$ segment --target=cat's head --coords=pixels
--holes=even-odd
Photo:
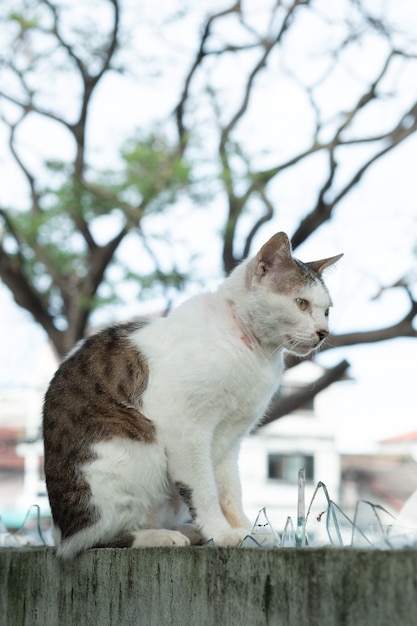
[[[293,257],[290,242],[286,234],[281,232],[274,235],[260,250],[256,256],[247,266],[247,285],[251,302],[251,308],[257,319],[256,324],[258,333],[262,333],[259,339],[300,356],[305,356],[320,346],[329,333],[328,319],[329,310],[332,305],[331,298],[322,278],[324,270],[338,261],[343,254],[317,261],[305,263]]]

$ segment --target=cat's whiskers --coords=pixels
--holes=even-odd
[[[326,344],[329,348],[333,348],[335,344],[331,340],[331,336],[329,335],[325,340],[320,343],[320,350]]]
[[[277,353],[282,352],[285,348],[286,347],[284,341],[277,346],[277,347],[273,349],[270,355],[270,359],[271,358]]]
[[[308,346],[308,343],[305,338],[289,337],[287,339],[287,345],[283,346],[285,349],[296,354],[307,356],[315,353],[320,350],[324,342],[322,341],[316,345],[312,345]],[[302,348],[302,352],[300,352],[300,348]]]

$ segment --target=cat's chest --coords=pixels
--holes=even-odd
[[[244,344],[232,345],[193,343],[181,346],[169,346],[169,341],[164,348],[143,347],[149,363],[149,377],[148,386],[143,395],[143,410],[150,418],[167,422],[173,418],[195,422],[210,420],[213,426],[222,421],[238,425],[243,429],[249,426],[262,415],[275,389],[279,386],[282,367],[279,359],[273,362],[254,353]]]
[[[237,353],[234,358],[224,359],[223,363],[217,361],[215,366],[207,374],[207,378],[210,382],[213,403],[222,407],[223,414],[231,418],[235,413],[237,418],[257,414],[279,385],[280,381],[280,368],[274,367],[263,359],[249,358],[253,355],[245,355],[246,358],[240,358]]]

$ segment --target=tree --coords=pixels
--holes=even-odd
[[[221,225],[223,270],[227,273],[249,253],[261,229],[278,215],[292,210],[280,191],[297,172],[300,179],[309,171],[308,194],[296,207],[292,242],[295,249],[324,226],[371,169],[409,139],[417,131],[417,102],[408,88],[407,78],[414,75],[417,55],[412,33],[402,32],[383,19],[383,13],[374,4],[353,0],[332,4],[299,0],[266,3],[262,9],[250,2],[220,3],[207,18],[201,8],[189,7],[185,15],[178,9],[155,18],[121,0],[97,0],[87,6],[56,0],[20,0],[11,8],[0,2],[5,46],[0,65],[0,95],[3,129],[7,129],[9,151],[27,188],[20,206],[1,206],[0,277],[18,302],[44,328],[59,355],[64,355],[86,332],[94,310],[117,297],[117,284],[133,278],[145,294],[146,289],[181,289],[191,277],[174,263],[167,267],[151,235],[154,224],[179,219],[183,205],[197,201],[213,218],[213,230]],[[90,128],[99,109],[104,86],[115,80],[130,82],[139,76],[144,83],[144,71],[138,72],[137,63],[163,66],[135,43],[137,34],[155,36],[152,26],[159,36],[157,55],[168,65],[162,79],[174,76],[176,82],[164,96],[170,104],[170,114],[116,143],[107,167],[96,165]],[[399,283],[409,296],[410,308],[400,321],[383,329],[331,336],[329,348],[417,335],[414,326],[417,304],[407,279]],[[24,144],[35,123],[48,122],[49,132],[65,138],[65,148],[32,163]],[[148,263],[148,273],[121,266],[121,248],[135,236]],[[315,391],[343,375],[349,364],[344,361],[325,374]],[[274,405],[272,417],[288,412],[306,398],[302,395]],[[194,25],[186,31],[193,43],[182,51],[183,28],[199,20],[201,29],[197,37]],[[101,242],[98,225],[111,218],[108,238]],[[362,52],[371,46],[375,54],[358,68]],[[162,83],[157,76],[145,78],[160,89]],[[268,98],[275,104],[276,114],[266,111]],[[213,197],[222,209],[214,211]]]

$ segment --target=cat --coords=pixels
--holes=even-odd
[[[243,261],[215,291],[192,297],[164,318],[142,319],[107,328],[77,344],[58,368],[45,396],[43,418],[46,481],[52,514],[57,556],[68,559],[91,547],[185,546],[213,539],[217,546],[237,546],[252,529],[242,507],[238,463],[240,442],[263,416],[282,378],[284,350],[303,357],[320,347],[328,334],[328,314],[331,301],[321,273],[343,255],[305,264],[294,258],[286,233],[275,233],[254,258]]]

